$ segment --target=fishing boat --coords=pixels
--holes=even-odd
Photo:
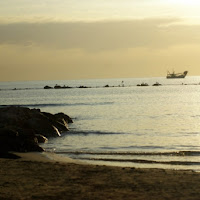
[[[173,78],[171,79],[176,78],[185,78],[186,74],[187,76],[188,71],[184,71],[183,73],[175,73],[174,70],[171,74],[168,70],[167,75],[166,79],[167,78]]]

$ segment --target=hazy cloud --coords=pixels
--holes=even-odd
[[[49,23],[24,23],[2,24],[0,26],[0,44],[13,44],[22,45],[33,44],[49,48],[64,49],[72,49],[76,48],[96,51],[113,49],[142,47],[151,48],[164,48],[171,45],[194,43],[199,43],[200,39],[199,34],[200,26],[196,25],[170,25],[171,23],[176,22],[176,19],[145,19],[141,20],[121,21],[112,21],[90,22],[91,23],[82,22]]]

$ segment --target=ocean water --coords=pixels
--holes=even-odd
[[[25,106],[32,108],[39,108],[43,111],[54,113],[63,112],[73,118],[74,123],[69,125],[70,131],[63,133],[61,137],[49,139],[48,143],[41,145],[48,151],[52,151],[62,156],[66,156],[89,163],[96,164],[136,167],[161,168],[182,169],[190,169],[200,171],[200,76],[189,76],[184,79],[166,79],[165,77],[147,78],[117,79],[84,80],[42,81],[18,82],[0,82],[0,106],[12,105]],[[73,87],[69,89],[52,89],[46,90],[42,88],[46,85],[54,86],[57,85]],[[144,82],[149,83],[148,87],[136,86]],[[160,82],[161,86],[151,86],[156,82]],[[88,88],[79,88],[79,86],[85,86]]]

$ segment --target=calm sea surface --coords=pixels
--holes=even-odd
[[[67,114],[73,118],[74,123],[70,125],[70,131],[62,134],[59,138],[50,139],[48,143],[41,145],[48,151],[53,151],[61,155],[83,160],[88,163],[123,166],[163,168],[184,169],[192,169],[200,172],[200,77],[191,77],[189,76],[184,79],[167,79],[163,77],[155,78],[113,79],[61,81],[42,81],[20,82],[0,82],[0,106],[11,105],[15,105],[26,106],[30,108],[39,108],[43,111],[54,113],[63,112]],[[52,89],[46,90],[42,88],[46,85],[54,87],[57,84],[63,86],[73,87],[70,89]],[[148,87],[138,87],[142,82],[149,83]],[[152,86],[155,82],[159,82],[163,86]],[[77,88],[80,86],[86,86],[90,88]],[[110,87],[103,87],[108,84]]]

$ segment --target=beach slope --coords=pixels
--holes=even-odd
[[[28,200],[32,199],[37,200],[53,200],[57,199],[62,200],[66,199],[73,200],[85,199],[86,200],[105,200],[112,199],[119,200],[130,199],[143,200],[168,199],[195,200],[200,199],[200,192],[199,188],[200,178],[200,174],[192,171],[183,171],[156,169],[147,169],[125,168],[119,167],[101,166],[73,163],[69,160],[66,162],[50,160],[42,154],[27,154],[19,154],[23,158],[17,159],[0,159],[0,200]]]

